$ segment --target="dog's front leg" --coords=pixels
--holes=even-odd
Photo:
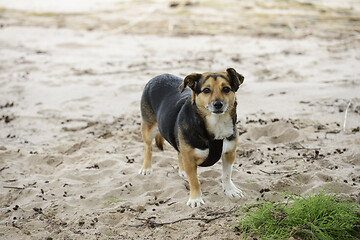
[[[193,208],[201,206],[201,205],[206,203],[202,200],[201,193],[200,184],[197,177],[197,165],[195,159],[188,154],[187,156],[182,156],[182,158],[184,169],[188,178],[190,187],[190,196],[187,205]]]
[[[222,167],[223,171],[222,176],[222,184],[223,190],[226,195],[231,197],[235,197],[239,198],[240,197],[244,197],[244,195],[242,191],[235,186],[231,179],[232,172],[232,168],[235,158],[236,154],[235,149],[236,151],[236,141],[230,142],[229,142],[228,141],[224,143],[229,145],[228,146],[234,145],[233,148],[226,152],[222,155]]]
[[[179,176],[184,178],[186,177],[186,173],[185,172],[183,163],[181,154],[182,153],[178,152],[178,156],[179,168],[178,172]]]

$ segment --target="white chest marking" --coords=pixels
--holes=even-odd
[[[227,137],[231,136],[233,133],[233,120],[227,115],[212,114],[206,117],[207,126],[209,131],[214,134],[214,138],[217,139],[224,139]]]

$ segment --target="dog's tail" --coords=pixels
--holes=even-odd
[[[162,151],[163,151],[164,139],[160,134],[157,134],[155,137],[156,146]]]

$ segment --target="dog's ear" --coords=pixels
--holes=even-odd
[[[183,92],[185,90],[186,86],[189,86],[194,92],[197,85],[197,84],[201,78],[202,75],[201,74],[193,73],[187,76],[186,76],[183,82],[180,86],[179,88],[180,92]]]
[[[232,83],[232,87],[233,86],[235,91],[237,91],[239,87],[243,82],[244,81],[244,77],[240,74],[236,72],[236,70],[232,68],[229,68],[226,70]]]

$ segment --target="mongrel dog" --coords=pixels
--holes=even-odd
[[[186,205],[196,208],[204,203],[201,196],[200,184],[197,177],[197,166],[210,166],[214,164],[222,157],[222,186],[225,194],[232,197],[243,197],[242,191],[235,186],[231,180],[232,166],[234,162],[238,136],[236,126],[236,97],[235,93],[245,78],[230,67],[226,72],[197,74],[193,73],[182,79],[173,75],[165,74],[155,77],[148,82],[144,89],[141,100],[142,125],[141,126],[142,136],[145,143],[145,153],[143,165],[139,173],[146,176],[152,172],[152,141],[155,137],[156,145],[163,151],[164,138],[178,151],[179,175],[183,177],[187,176],[190,184],[190,197]]]

